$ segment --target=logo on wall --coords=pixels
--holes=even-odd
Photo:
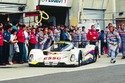
[[[54,3],[66,3],[68,1],[66,0],[41,0],[41,2],[45,2]]]
[[[56,6],[60,6],[71,7],[72,1],[73,0],[40,0],[40,5],[45,5]]]

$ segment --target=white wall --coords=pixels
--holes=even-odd
[[[116,6],[115,0],[107,0],[107,2],[105,3],[107,3],[105,7],[106,7],[106,11],[104,15],[105,15],[105,19],[110,19],[105,21],[105,27],[106,25],[107,27],[108,23],[113,23],[115,26],[115,21],[113,21],[114,17],[113,19],[113,13],[115,18]],[[121,0],[119,0],[119,1],[120,1]]]
[[[26,4],[27,0],[0,0],[0,2],[11,3],[15,3],[22,4]]]
[[[40,0],[40,5],[53,6],[58,6],[67,7],[71,7],[72,3],[72,0]]]
[[[104,20],[105,18],[104,23],[106,27],[109,22],[111,23],[115,22],[111,19],[113,19],[113,17],[114,12],[116,12],[115,8],[116,10],[115,4],[115,0],[88,0],[90,1],[86,0],[82,0],[82,4],[83,2],[82,6],[83,10],[84,8],[93,9],[98,9],[96,10],[101,9],[105,10],[106,11],[102,13],[103,15],[101,16],[104,16]],[[82,18],[86,17],[85,16],[83,11],[82,14]],[[121,0],[117,0],[119,1]]]
[[[91,29],[91,25],[95,25],[97,29],[102,30],[104,27],[104,23],[103,18],[104,20],[104,13],[103,15],[104,11],[102,10],[93,10],[85,9],[87,10],[83,10],[84,14],[84,17],[83,17],[81,25],[78,26],[82,27],[80,26],[85,26],[86,28],[86,31],[89,31],[87,29]],[[86,20],[85,21],[85,19],[86,19]]]
[[[125,0],[116,0],[116,4],[117,2],[116,7],[116,18],[125,18]],[[123,15],[119,16],[120,11],[121,12],[124,12]]]
[[[27,0],[27,3],[26,12],[31,12],[36,11],[36,7],[38,4],[38,0]],[[25,17],[25,15],[23,16],[24,20],[24,22],[26,25],[30,25],[28,24],[32,25],[36,24],[34,22],[34,17],[33,16],[31,17]]]
[[[35,10],[37,5],[38,5],[38,0],[27,0],[27,11],[34,11]]]
[[[76,26],[76,22],[78,25],[78,20],[79,16],[78,18],[79,14],[79,7],[80,9],[79,5],[79,1],[75,0],[73,0],[72,3],[71,9],[70,9],[69,13],[69,17],[70,25],[72,25]]]
[[[17,13],[15,12],[20,12],[18,9],[18,7],[22,6],[20,5],[25,5],[27,2],[27,0],[0,0],[0,12],[12,12],[10,13],[14,12]],[[7,4],[6,5],[6,3],[7,3]],[[12,4],[9,4],[10,3]]]

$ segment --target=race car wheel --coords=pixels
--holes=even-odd
[[[82,51],[79,51],[78,60],[78,65],[76,66],[81,66],[82,60]]]
[[[98,47],[95,47],[95,52],[93,58],[93,62],[96,62],[97,60],[98,51]]]
[[[35,67],[35,65],[29,64],[29,67]]]

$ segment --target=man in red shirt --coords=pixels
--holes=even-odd
[[[36,29],[34,28],[33,27],[29,36],[29,53],[33,48],[34,50],[37,43],[36,36],[35,35]]]
[[[3,40],[4,42],[3,34],[3,30],[4,29],[0,28],[0,65],[3,65]]]
[[[99,33],[96,29],[94,25],[92,25],[90,30],[88,31],[87,36],[87,40],[91,43],[89,44],[96,45],[95,50],[96,50],[95,52],[96,56],[97,54],[100,59],[100,57],[98,47],[99,46],[95,43],[98,42]]]
[[[19,32],[18,30],[17,36],[18,44],[20,53],[19,54],[19,63],[22,63],[26,61],[24,58],[25,56],[25,34],[24,36],[25,25],[20,25],[19,28]]]
[[[94,25],[92,25],[90,30],[88,31],[87,35],[87,39],[90,43],[91,44],[97,45],[96,44],[96,43],[98,40],[99,34],[97,30],[96,32],[96,29]]]

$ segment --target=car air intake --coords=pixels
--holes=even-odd
[[[44,56],[45,55],[48,55],[48,51],[43,51]]]

